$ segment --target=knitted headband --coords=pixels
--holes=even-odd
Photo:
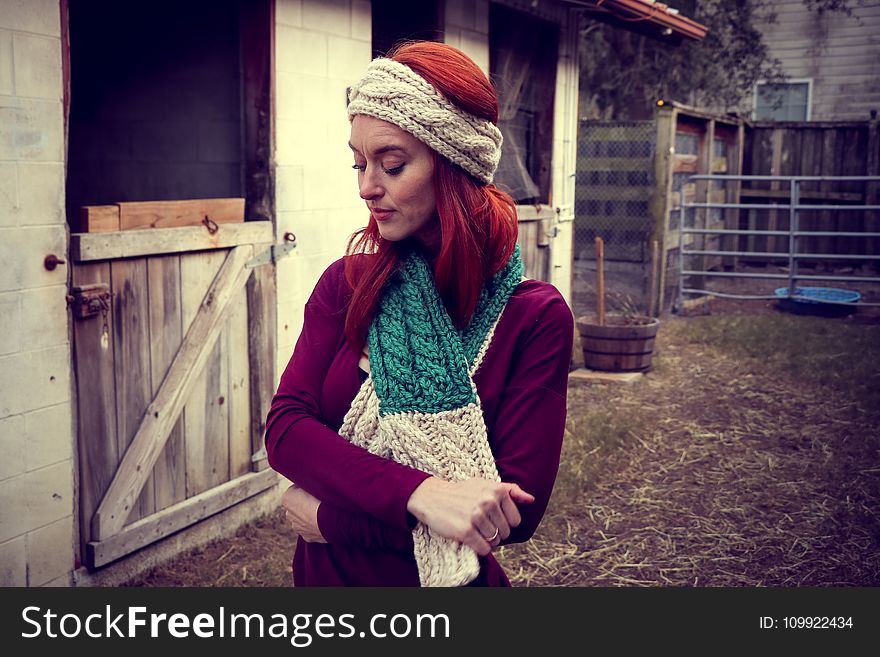
[[[501,131],[493,123],[462,110],[450,102],[428,82],[407,66],[387,58],[377,58],[371,62],[364,75],[350,90],[348,110],[349,121],[357,114],[368,115],[395,124],[459,166],[485,184],[491,183],[500,158],[502,139]]]

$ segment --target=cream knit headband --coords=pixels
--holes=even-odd
[[[364,75],[350,90],[348,110],[349,121],[357,114],[368,115],[397,125],[486,184],[491,183],[500,158],[502,135],[497,126],[460,109],[445,98],[428,82],[407,66],[387,58],[379,58],[372,61]]]

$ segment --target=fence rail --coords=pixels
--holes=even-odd
[[[790,202],[784,204],[766,203],[689,202],[683,199],[679,206],[679,267],[678,308],[683,307],[684,294],[699,294],[735,299],[779,299],[779,295],[734,294],[684,285],[686,277],[706,277],[752,279],[787,280],[787,298],[793,300],[816,301],[813,297],[798,293],[797,281],[828,281],[880,283],[880,276],[853,276],[830,274],[802,274],[798,272],[799,260],[849,260],[880,261],[880,255],[824,252],[798,253],[798,237],[847,237],[880,238],[880,232],[868,231],[805,231],[799,229],[799,212],[817,210],[830,212],[853,211],[880,211],[880,204],[851,205],[800,203],[801,182],[851,182],[880,183],[880,176],[844,176],[710,175],[701,174],[688,177],[688,182],[705,181],[715,182],[730,181],[767,181],[787,183],[789,187]],[[766,230],[686,227],[686,214],[689,209],[719,209],[789,211],[789,230]],[[788,273],[760,273],[729,271],[685,268],[685,260],[688,256],[788,258]],[[788,253],[735,249],[689,248],[684,235],[780,236],[788,239]],[[880,304],[862,301],[843,301],[822,299],[822,303],[852,306],[880,306]]]

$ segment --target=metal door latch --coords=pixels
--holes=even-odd
[[[296,246],[296,238],[293,233],[285,232],[283,238],[284,241],[280,244],[274,244],[268,249],[262,253],[256,256],[246,263],[246,268],[253,268],[272,263],[273,264],[290,253]]]
[[[72,309],[76,319],[86,319],[101,313],[105,314],[110,310],[111,294],[107,283],[98,283],[71,287],[70,292],[67,296],[67,300]]]

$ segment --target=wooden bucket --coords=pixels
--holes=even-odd
[[[619,372],[645,371],[650,368],[656,334],[659,326],[659,319],[642,316],[625,317],[619,316],[607,316],[604,325],[599,325],[593,317],[581,317],[576,321],[580,335],[586,368],[604,371]]]

